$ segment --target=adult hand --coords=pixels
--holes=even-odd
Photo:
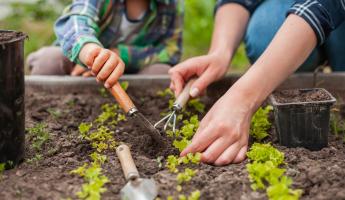
[[[191,87],[190,94],[193,98],[197,96],[204,92],[208,85],[224,76],[227,71],[230,58],[230,55],[223,55],[222,53],[218,53],[214,52],[207,55],[192,58],[185,61],[177,65],[168,71],[171,77],[171,81],[170,88],[175,92],[175,96],[179,95],[183,89],[185,83],[190,78],[194,76],[198,76],[198,78]]]
[[[114,86],[124,71],[125,65],[124,63],[116,53],[110,50],[105,49],[94,43],[89,43],[84,45],[79,54],[79,58],[81,62],[88,66],[94,76],[96,76],[97,81],[104,82],[104,86],[107,88]]]
[[[69,74],[72,76],[79,76],[88,77],[92,76],[91,71],[86,69],[83,67],[77,64],[78,65],[75,65],[71,73]]]
[[[190,153],[202,152],[202,162],[213,164],[220,166],[232,163],[239,163],[245,159],[248,145],[250,122],[253,111],[249,109],[251,107],[246,102],[246,100],[240,97],[235,92],[231,93],[229,92],[218,100],[202,120],[198,129],[189,146],[181,152],[181,156],[184,156]]]

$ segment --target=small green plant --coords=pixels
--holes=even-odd
[[[173,97],[174,95],[171,90],[170,88],[166,88],[165,90],[159,90],[157,93],[158,96],[161,97]]]
[[[201,196],[201,194],[199,190],[195,190],[197,191],[193,191],[187,198],[187,196],[182,194],[181,196],[180,194],[178,199],[181,200],[199,200]],[[171,199],[173,199],[172,196]]]
[[[41,149],[42,145],[46,143],[50,138],[50,136],[46,129],[46,124],[42,123],[39,123],[34,126],[35,127],[29,128],[27,130],[29,134],[29,138],[33,139],[32,140],[32,142],[31,147],[38,151]]]
[[[27,161],[29,164],[36,163],[37,164],[41,159],[42,161],[43,156],[40,154],[35,154],[35,156],[27,160]]]
[[[83,166],[77,168],[77,169],[71,171],[72,174],[76,174],[84,178],[84,180],[88,182],[83,184],[82,187],[81,191],[77,192],[77,194],[78,198],[82,199],[93,200],[97,200],[101,199],[101,194],[105,192],[106,190],[107,189],[103,186],[110,181],[109,180],[108,178],[102,174],[102,170],[101,166],[106,160],[107,159],[105,155],[101,155],[97,153],[94,153],[90,155],[90,156],[93,161],[90,165],[86,163],[85,162]]]
[[[268,119],[269,114],[271,110],[273,110],[272,106],[268,106],[265,108],[259,108],[252,118],[251,123],[250,131],[250,135],[258,141],[260,141],[268,136],[267,131],[271,126],[271,124]]]
[[[129,86],[129,82],[127,81],[122,81],[120,84],[122,88],[126,91],[127,90]]]
[[[170,172],[174,173],[178,173],[179,169],[178,171],[177,167],[182,164],[188,164],[190,163],[195,164],[199,164],[201,159],[201,153],[196,153],[194,154],[190,153],[185,156],[181,157],[180,157],[172,155],[169,155],[167,159],[166,166],[169,170]]]
[[[47,111],[54,119],[57,119],[61,117],[62,115],[62,114],[61,110],[52,108],[48,108]]]
[[[330,111],[332,111],[330,117],[330,124],[332,132],[333,133],[337,136],[341,135],[339,134],[344,134],[344,140],[345,138],[345,122],[342,118],[339,112],[341,111],[337,108],[335,108]]]
[[[88,133],[89,133],[90,129],[91,129],[92,125],[91,123],[81,123],[78,128],[81,136],[83,137],[81,138],[86,138]]]
[[[205,104],[202,103],[199,98],[195,98],[197,99],[193,99],[189,100],[188,105],[190,107],[194,109],[198,112],[202,114],[203,113],[205,112]]]
[[[6,164],[4,163],[0,163],[0,179],[1,181],[3,171],[5,170],[5,166]]]
[[[182,152],[191,142],[191,141],[187,139],[185,137],[180,140],[175,139],[173,142],[173,146],[179,150],[179,152]]]
[[[102,97],[106,98],[110,95],[108,95],[108,91],[103,87],[102,87],[98,90],[99,92],[99,93]]]
[[[272,162],[272,164],[276,167],[284,163],[284,154],[269,144],[270,143],[266,144],[254,143],[251,148],[249,152],[248,151],[247,156],[250,160],[262,163],[264,163],[268,161]]]
[[[266,189],[266,192],[270,200],[290,199],[295,200],[299,199],[302,193],[302,190],[294,190],[289,187],[292,185],[292,179],[284,175],[286,170],[278,167],[284,163],[284,154],[269,144],[264,144],[254,143],[247,155],[251,163],[247,164],[246,166],[249,176],[251,182],[251,186],[253,190],[262,189]]]
[[[185,171],[178,174],[177,175],[176,179],[177,179],[178,184],[183,184],[185,182],[189,182],[192,178],[193,177],[195,176],[198,171],[199,170],[193,170],[189,168],[186,168]]]
[[[95,122],[99,124],[104,124],[105,122],[114,120],[117,118],[115,118],[117,114],[119,108],[117,104],[105,104],[101,106],[102,110],[102,113],[96,118]]]

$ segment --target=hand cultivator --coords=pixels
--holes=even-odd
[[[181,93],[177,98],[173,105],[170,113],[161,119],[156,123],[154,124],[154,128],[157,128],[159,125],[164,123],[163,129],[166,131],[169,126],[172,127],[173,132],[175,132],[176,128],[177,115],[184,107],[188,101],[190,97],[189,92],[191,88],[192,85],[196,79],[191,79],[186,85]]]

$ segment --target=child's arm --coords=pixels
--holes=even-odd
[[[105,87],[112,87],[123,73],[124,69],[124,64],[117,54],[109,50],[103,48],[97,37],[100,33],[99,23],[102,18],[104,8],[110,7],[112,1],[106,2],[103,0],[74,0],[72,4],[66,9],[65,14],[58,19],[55,25],[55,31],[60,45],[61,45],[64,55],[68,57],[73,62],[86,66],[91,69],[92,73],[96,76],[98,81],[105,82]]]
[[[183,12],[178,10],[179,3],[174,3],[175,8],[170,8],[175,10],[174,23],[166,32],[164,38],[161,43],[157,44],[153,44],[148,46],[140,46],[121,44],[117,47],[119,55],[126,65],[130,67],[141,67],[157,63],[164,63],[168,64],[173,65],[177,64],[180,60],[182,52],[182,40],[183,18]]]

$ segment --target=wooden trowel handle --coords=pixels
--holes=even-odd
[[[177,98],[175,102],[175,104],[178,104],[182,109],[185,106],[188,101],[190,97],[190,90],[193,83],[195,82],[196,78],[192,78],[194,79],[190,79],[188,83],[185,86],[183,90]]]
[[[109,89],[110,93],[113,95],[116,100],[120,105],[120,107],[125,111],[123,112],[128,113],[131,109],[135,107],[134,103],[132,101],[128,95],[124,90],[119,83],[118,81],[113,87]]]
[[[122,144],[116,148],[116,152],[121,164],[122,169],[124,174],[127,181],[132,180],[139,178],[139,173],[138,171],[131,155],[129,147],[126,145]]]

